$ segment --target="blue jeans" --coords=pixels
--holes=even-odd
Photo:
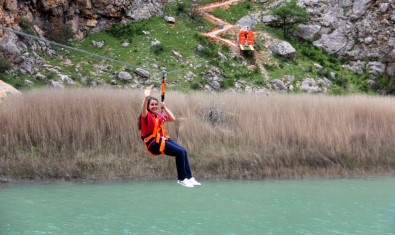
[[[188,179],[192,177],[191,168],[190,170],[189,160],[187,155],[187,151],[180,145],[173,140],[169,138],[166,142],[164,153],[164,154],[175,157],[176,164],[177,170],[178,180],[184,180],[185,178],[189,178]],[[153,142],[149,148],[150,152],[157,154],[159,153],[159,148],[160,144],[159,144],[154,141]]]

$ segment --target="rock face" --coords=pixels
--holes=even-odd
[[[367,72],[373,81],[377,81],[380,76],[386,77],[390,80],[395,81],[395,38],[395,5],[393,0],[298,0],[298,4],[309,12],[309,19],[308,23],[300,24],[294,35],[311,42],[328,53],[335,55],[344,59],[349,62],[343,66],[355,72],[362,73]],[[262,23],[270,25],[273,17],[265,14],[259,18]],[[268,6],[271,8],[278,6],[281,0],[279,0]],[[376,66],[367,66],[367,64],[373,64]]]
[[[11,28],[15,28],[22,18],[26,19],[33,22],[41,28],[49,21],[59,20],[66,24],[71,26],[75,39],[83,38],[88,30],[92,32],[99,31],[107,27],[115,22],[126,21],[137,21],[149,18],[154,15],[163,15],[163,6],[164,2],[160,0],[115,0],[111,1],[107,0],[34,0],[30,1],[24,0],[2,0],[0,3],[0,25]],[[0,38],[4,35],[0,32]]]
[[[299,0],[299,4],[305,8],[310,14],[310,19],[309,24],[301,25],[298,35],[307,40],[313,41],[315,45],[323,49],[329,53],[338,55],[345,58],[350,58],[353,60],[379,59],[383,62],[395,62],[395,28],[393,27],[395,23],[395,5],[392,0],[347,0],[343,1],[333,0]]]

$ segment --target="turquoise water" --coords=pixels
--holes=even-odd
[[[0,186],[0,234],[145,234],[273,234],[277,235],[306,234],[322,235],[339,234],[363,234],[370,235],[395,234],[395,178],[366,178],[361,179],[312,180],[220,181],[203,181],[203,186],[190,189],[178,185],[173,181],[100,183],[88,184],[66,183],[38,184],[13,184]]]

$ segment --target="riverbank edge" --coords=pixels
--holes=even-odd
[[[119,177],[100,179],[94,177],[90,178],[68,179],[61,178],[57,179],[21,179],[13,178],[5,176],[0,176],[0,186],[4,185],[17,184],[44,184],[59,183],[63,182],[68,183],[100,183],[123,182],[131,182],[135,181],[140,182],[146,182],[166,180],[172,180],[176,181],[176,178],[171,178],[167,177],[163,178],[151,177],[139,178]],[[395,170],[391,170],[387,172],[358,174],[341,175],[323,176],[315,176],[285,177],[266,177],[249,179],[237,178],[239,179],[233,178],[218,177],[212,178],[199,178],[200,181],[224,181],[228,180],[245,181],[254,181],[277,180],[310,180],[351,179],[372,178],[391,177],[395,177]]]

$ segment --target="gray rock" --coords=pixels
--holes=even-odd
[[[32,69],[35,64],[34,60],[31,58],[28,58],[24,59],[24,60],[20,66],[20,70],[21,69],[25,70],[28,74],[32,74],[33,72],[33,70]]]
[[[364,43],[368,45],[372,43],[373,39],[370,35],[369,37],[367,37],[364,39]]]
[[[278,79],[274,79],[270,81],[270,83],[275,90],[280,91],[287,91],[287,88],[283,82],[284,81],[282,81]]]
[[[225,79],[221,73],[221,71],[216,67],[212,67],[210,70],[203,74],[202,79],[208,83],[206,85],[210,86],[212,89],[219,90],[221,87],[221,82],[225,80]]]
[[[318,79],[318,85],[320,85],[322,87],[326,87],[328,88],[332,86],[334,84],[327,78],[321,78],[323,79]]]
[[[162,43],[160,41],[155,39],[156,40],[151,41],[151,46],[154,46],[159,45]]]
[[[249,15],[242,17],[236,24],[240,27],[249,30],[253,30],[258,22],[257,17],[254,15]]]
[[[144,69],[140,68],[136,68],[136,70],[134,72],[139,76],[145,78],[150,78],[150,72]]]
[[[216,26],[218,27],[216,28],[223,29],[225,26],[226,25],[222,22],[218,22]]]
[[[386,12],[387,11],[389,7],[389,3],[381,3],[379,9],[381,12]]]
[[[303,40],[311,41],[315,40],[319,35],[320,31],[322,27],[319,25],[311,25],[299,24],[298,27],[298,29],[294,34],[299,37],[305,39]]]
[[[25,84],[31,87],[34,86],[34,82],[30,80],[25,79]]]
[[[353,14],[352,17],[355,18],[361,17],[361,16],[365,14],[368,9],[373,2],[373,0],[358,0],[353,2],[352,13]]]
[[[273,25],[273,21],[274,22],[278,19],[275,16],[271,15],[265,15],[260,17],[260,22],[267,25]]]
[[[291,44],[285,41],[280,41],[282,42],[275,42],[269,45],[268,49],[272,52],[272,53],[277,54],[283,57],[290,58],[294,58],[296,54],[296,50],[293,48]]]
[[[353,39],[349,39],[346,34],[343,33],[337,30],[336,30],[330,34],[326,34],[322,35],[322,38],[312,43],[314,44],[314,45],[323,49],[327,52],[331,54],[335,54],[341,51],[346,50],[350,50],[355,43]]]
[[[58,75],[63,83],[66,83],[71,85],[75,84],[74,80],[72,79],[67,75],[60,74]]]
[[[163,16],[163,11],[162,9],[163,7],[160,1],[144,0],[140,0],[138,1],[131,1],[131,6],[126,13],[127,17],[135,21],[139,21],[148,19],[153,16]],[[121,12],[121,8],[119,11]]]
[[[221,62],[223,62],[227,61],[227,57],[223,54],[220,52],[218,52],[218,54],[220,58]]]
[[[186,80],[189,81],[193,80],[196,76],[197,75],[192,72],[190,70],[185,76]]]
[[[3,51],[7,54],[16,56],[17,55],[21,54],[21,52],[19,48],[18,48],[14,42],[10,41],[8,41],[8,42],[2,45],[1,47]]]
[[[200,44],[196,47],[196,51],[199,53],[203,52],[205,48],[201,45]]]
[[[167,16],[163,17],[165,18],[166,22],[174,24],[176,23],[176,21],[175,17]]]
[[[118,77],[121,81],[126,82],[131,81],[133,79],[131,75],[129,75],[131,74],[125,71],[122,71],[118,73]]]
[[[313,64],[314,66],[315,67],[319,69],[322,69],[323,68],[320,64],[315,63]]]
[[[329,78],[327,79],[334,80],[336,77],[336,73],[334,72],[330,72],[329,74]]]
[[[284,78],[283,78],[286,83],[291,83],[295,80],[295,76],[291,75],[284,75]]]
[[[98,41],[93,40],[92,43],[92,45],[98,48],[102,48],[105,44],[106,43],[102,40]]]
[[[35,77],[36,79],[42,81],[44,81],[48,78],[46,76],[40,73],[37,73]]]
[[[371,79],[369,80],[368,81],[368,86],[373,89],[378,89],[378,85],[377,82]]]
[[[363,74],[366,67],[366,66],[365,62],[361,61],[353,61],[355,62],[351,62],[350,65],[346,65],[348,64],[341,66],[355,73],[359,74]]]
[[[219,89],[220,91],[221,86],[220,82],[218,80],[214,80],[209,83],[209,84],[213,89],[218,91]]]
[[[382,63],[377,61],[372,61],[367,64],[367,69],[370,74],[376,75],[380,75],[384,74],[386,66]]]
[[[47,71],[52,74],[59,74],[59,71],[57,69],[53,68],[48,68]]]
[[[178,52],[174,50],[171,51],[172,53],[176,58],[178,60],[182,59],[182,55]]]
[[[64,88],[63,82],[59,81],[50,80],[48,85],[50,86],[48,87],[56,88],[60,88],[60,89]]]
[[[301,90],[302,90],[308,93],[318,93],[322,92],[322,90],[318,85],[314,79],[310,78],[305,78],[307,79],[303,80],[301,86],[300,85]]]

